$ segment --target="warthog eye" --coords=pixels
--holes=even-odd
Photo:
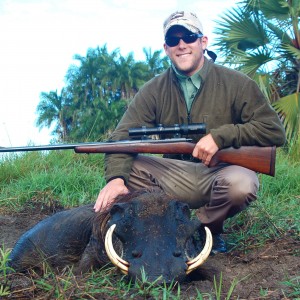
[[[138,258],[142,256],[142,253],[140,251],[134,250],[132,251],[132,255],[134,258]]]
[[[175,250],[173,253],[173,256],[176,257],[180,257],[182,254],[183,253],[179,250]]]

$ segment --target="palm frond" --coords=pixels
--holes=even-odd
[[[300,135],[299,128],[300,130],[300,93],[296,93],[289,95],[282,98],[274,103],[273,104],[274,109],[277,111],[282,118],[284,126],[285,126],[287,138],[290,140],[295,136],[299,137]]]
[[[266,69],[262,71],[264,71],[264,73],[267,68],[267,64],[272,61],[273,61],[273,58],[270,52],[264,51],[266,52],[258,51],[257,53],[249,54],[247,57],[247,59],[244,64],[242,68],[243,71],[250,76],[253,77],[254,74],[259,70]]]
[[[274,24],[274,22],[267,21],[266,24],[267,26],[270,30],[275,38],[283,43],[292,43],[292,40],[288,33],[289,33],[289,29],[291,27],[287,25],[289,24],[282,25],[284,24],[277,25],[279,24]]]
[[[289,7],[286,0],[267,0],[269,1],[263,0],[247,0],[243,2],[245,6],[248,11],[258,11],[264,15],[266,19],[273,19],[286,20],[289,16]]]
[[[260,89],[265,96],[268,100],[272,99],[272,96],[275,88],[274,87],[272,80],[274,78],[272,78],[273,76],[268,73],[256,73],[253,77],[253,78],[257,83]]]
[[[282,48],[285,50],[296,59],[299,60],[300,60],[300,49],[298,49],[295,47],[289,44],[284,44],[283,43]]]
[[[224,14],[221,20],[215,22],[220,26],[215,28],[215,33],[219,36],[216,40],[215,46],[221,46],[222,50],[227,48],[228,49],[239,49],[245,51],[248,49],[254,49],[265,44],[269,43],[269,39],[267,35],[263,24],[259,22],[255,17],[245,13],[241,10],[233,9]]]

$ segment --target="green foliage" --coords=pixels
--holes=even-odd
[[[224,289],[222,288],[223,280],[223,275],[221,272],[220,276],[219,281],[217,280],[215,276],[214,277],[214,283],[215,295],[217,300],[228,300],[232,299],[232,294],[235,288],[238,283],[243,281],[247,279],[248,278],[244,278],[240,280],[234,279],[225,297],[224,293]]]
[[[60,94],[56,91],[42,92],[40,98],[40,102],[37,107],[37,112],[38,116],[36,124],[39,128],[48,127],[54,128],[52,134],[56,140],[63,141],[98,141],[107,137],[110,131],[114,129],[125,111],[129,102],[144,83],[167,68],[169,64],[166,57],[160,59],[161,51],[156,51],[152,53],[151,49],[144,49],[146,61],[135,61],[132,52],[124,58],[120,53],[119,48],[109,53],[105,44],[102,48],[88,49],[86,57],[75,55],[74,58],[78,63],[69,67],[66,76],[66,87],[62,89]]]
[[[300,32],[299,27],[300,5],[299,0],[294,1],[280,0],[271,0],[267,1],[259,0],[243,0],[238,3],[238,8],[229,10],[223,14],[217,22],[217,26],[215,32],[218,36],[214,45],[220,50],[220,57],[222,57],[225,64],[238,69],[253,78],[258,84],[264,94],[274,106],[276,110],[282,118],[286,129],[289,142],[294,138],[300,140],[300,131],[299,120],[300,110],[299,106],[300,78]]]
[[[290,142],[289,144],[288,151],[289,156],[292,161],[300,161],[300,138],[297,139],[295,136]]]
[[[238,3],[238,7],[227,11],[220,18],[217,22],[217,26],[215,32],[218,36],[215,44],[221,51],[221,55],[227,64],[238,67],[242,72],[250,64],[256,63],[256,69],[263,73],[269,73],[271,70],[284,72],[287,70],[279,70],[283,65],[291,70],[296,66],[295,74],[299,69],[296,58],[299,52],[300,38],[298,31],[299,27],[299,21],[300,9],[295,3],[299,1],[272,0],[268,1],[252,0],[243,0]],[[254,72],[245,72],[250,75],[254,75]],[[293,83],[295,88],[297,81]],[[257,59],[260,55],[262,59]],[[285,50],[288,47],[290,51]],[[272,60],[272,64],[268,63]]]
[[[276,173],[275,178],[268,176],[260,175],[260,189],[258,199],[246,210],[226,222],[226,229],[231,234],[229,240],[232,250],[236,248],[243,249],[247,252],[252,247],[263,244],[268,240],[273,240],[285,235],[293,236],[297,239],[300,235],[300,223],[296,221],[300,219],[299,199],[300,191],[300,165],[289,159],[286,153],[282,150],[277,152],[277,156]]]
[[[51,272],[47,272],[45,276],[34,281],[37,287],[37,288],[43,290],[45,294],[54,299],[60,299],[62,300],[70,298],[69,297],[71,293],[71,296],[74,292],[74,282],[76,282],[76,278],[72,270],[73,269],[68,269],[65,269],[63,273],[59,275],[59,276]],[[75,292],[76,294],[76,289]]]
[[[41,128],[44,127],[51,127],[52,124],[55,123],[55,126],[52,132],[52,134],[56,135],[59,140],[65,140],[68,135],[69,127],[72,121],[72,115],[70,109],[70,104],[68,100],[64,95],[64,90],[62,90],[61,95],[57,95],[57,91],[52,91],[48,94],[44,92],[42,92],[40,97],[40,101],[37,107],[37,112],[39,116],[36,121],[36,125]]]
[[[9,258],[10,250],[8,250],[3,247],[1,248],[0,249],[0,274],[2,275],[4,280],[6,280],[7,276],[9,271],[13,271],[13,269],[7,266],[8,261],[9,263]],[[1,292],[0,294],[1,296]]]
[[[86,278],[75,277],[72,270],[65,270],[65,272],[59,276],[49,272],[42,278],[35,281],[37,289],[43,290],[47,296],[57,299],[87,299],[102,299],[109,297],[117,299],[180,299],[180,287],[177,285],[177,294],[174,295],[175,284],[167,285],[156,285],[148,281],[146,277],[143,278],[141,282],[134,283],[128,282],[122,277],[119,275],[115,276],[113,275],[114,269],[106,268],[88,274]]]
[[[94,102],[95,107],[83,108],[85,113],[81,114],[79,109],[78,112],[79,116],[75,126],[72,124],[69,131],[68,136],[68,140],[80,142],[99,141],[107,139],[110,133],[116,126],[120,120],[126,109],[127,105],[127,101],[121,100],[113,102],[106,106],[103,106],[101,110],[97,108],[97,103],[101,103],[101,99],[95,99]]]
[[[5,249],[4,246],[1,248],[0,249],[0,297],[2,297],[10,295],[10,289],[8,285],[7,284],[7,278],[8,272],[13,271],[13,269],[7,266],[9,259],[10,250]]]
[[[297,277],[288,279],[286,279],[288,280],[282,283],[292,289],[292,292],[287,295],[285,295],[291,299],[299,299],[300,297],[300,276]]]
[[[287,137],[290,141],[293,139],[295,131],[296,132],[300,132],[300,93],[296,93],[289,95],[282,98],[278,101],[273,104],[274,107],[279,113],[282,117],[283,123],[286,129],[286,133]]]
[[[0,284],[0,296],[4,296],[2,297],[10,295],[10,292],[9,287],[4,285]]]
[[[17,155],[9,156],[1,161],[0,166],[0,204],[2,208],[6,207],[15,210],[19,210],[27,203],[33,203],[50,207],[56,203],[64,207],[74,206],[95,201],[97,195],[104,184],[103,171],[103,154],[83,155],[76,154],[71,150],[69,151],[31,152],[21,155]]]

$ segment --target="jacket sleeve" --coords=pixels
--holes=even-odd
[[[115,130],[110,137],[110,140],[115,141],[125,140],[129,140],[128,129],[133,127],[137,127],[141,126],[140,123],[150,128],[155,122],[155,101],[149,94],[146,100],[144,95],[140,90],[136,95],[130,104]],[[136,154],[105,154],[105,178],[107,182],[114,178],[122,178],[126,183],[128,180],[134,158],[138,155]]]
[[[234,122],[231,124],[224,124],[216,128],[211,129],[210,132],[213,138],[220,149],[228,147],[233,147],[238,148],[242,146],[250,146],[254,145],[263,146],[282,146],[286,141],[285,131],[278,115],[266,99],[255,82],[247,77],[241,87],[237,88],[238,91],[232,105],[232,111]]]

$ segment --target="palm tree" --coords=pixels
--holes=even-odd
[[[148,67],[149,73],[149,78],[147,79],[150,79],[166,70],[170,64],[169,65],[169,60],[167,56],[164,56],[162,59],[161,56],[162,50],[159,50],[152,52],[151,48],[143,48],[143,51],[145,55],[146,59],[146,61],[145,61]]]
[[[115,127],[120,116],[124,112],[123,108],[127,105],[126,101],[120,100],[121,89],[123,88],[123,94],[130,93],[132,84],[131,79],[131,73],[134,68],[134,63],[133,56],[129,55],[127,59],[121,56],[118,49],[114,50],[112,53],[108,53],[106,45],[101,48],[88,49],[86,57],[78,55],[73,56],[79,63],[70,67],[67,73],[66,79],[68,84],[66,90],[69,94],[72,101],[73,114],[72,117],[72,129],[69,135],[70,139],[78,141],[99,140],[106,136],[105,133]]]
[[[52,135],[57,135],[60,141],[66,141],[68,137],[69,127],[72,120],[69,108],[68,102],[66,97],[64,97],[64,89],[62,89],[60,95],[58,95],[57,91],[51,91],[48,93],[42,92],[40,96],[41,101],[39,103],[36,110],[38,114],[38,117],[36,121],[36,126],[40,129],[44,127],[50,128],[53,123],[55,123],[55,126]]]
[[[215,32],[218,36],[214,46],[218,47],[225,64],[232,66],[245,73],[257,81],[262,90],[277,111],[281,116],[286,129],[288,139],[300,137],[300,35],[299,26],[300,4],[299,0],[243,0],[238,3],[238,7],[227,11],[217,22],[217,26]]]
[[[115,90],[119,90],[121,94],[121,99],[131,99],[136,93],[139,89],[141,85],[145,82],[145,78],[147,75],[147,70],[146,66],[144,62],[137,62],[134,60],[134,56],[132,52],[125,57],[121,55],[115,61],[115,66],[113,70],[112,82],[112,86]]]

